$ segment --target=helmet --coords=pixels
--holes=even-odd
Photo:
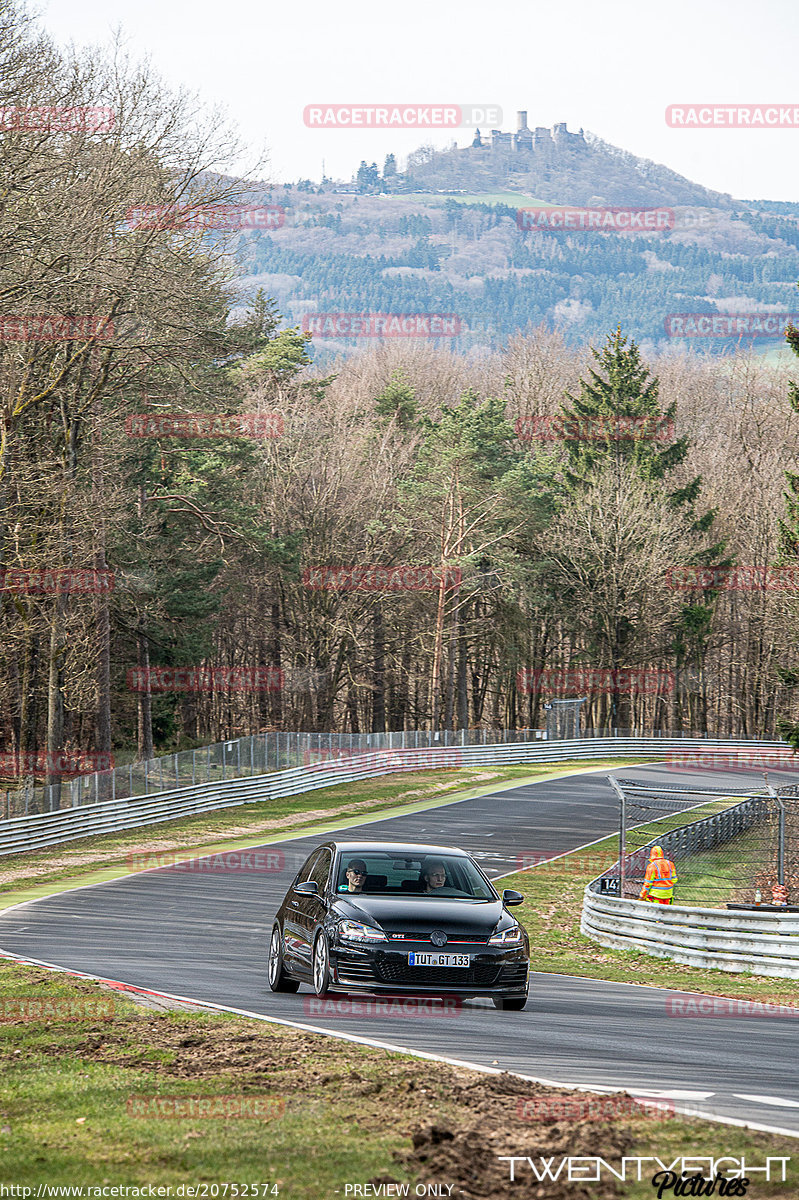
[[[664,852],[660,846],[652,846],[650,853],[650,861],[654,859],[663,858],[664,856]]]

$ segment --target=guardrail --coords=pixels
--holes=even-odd
[[[0,822],[0,855],[18,853],[104,833],[161,823],[197,813],[259,802],[400,771],[488,764],[541,763],[598,758],[628,758],[663,759],[665,755],[695,756],[722,752],[750,757],[754,753],[784,754],[790,750],[783,742],[755,743],[701,739],[629,738],[612,737],[549,742],[462,746],[439,749],[405,749],[383,750],[267,774],[106,801],[48,813],[23,816]]]
[[[594,892],[590,883],[585,889],[581,925],[581,933],[604,946],[626,950],[635,949],[692,966],[786,978],[799,978],[799,913],[757,913],[672,905],[662,906],[643,901],[611,898]]]

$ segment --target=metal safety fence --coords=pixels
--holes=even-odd
[[[639,898],[652,846],[661,845],[665,856],[675,863],[678,879],[674,896],[681,904],[720,905],[727,903],[768,903],[777,898],[779,888],[799,899],[799,802],[796,785],[773,786],[766,775],[763,786],[746,793],[728,789],[645,783],[635,780],[615,778],[608,780],[619,796],[619,854],[615,864],[597,880],[596,890],[623,898]],[[686,812],[692,812],[695,820],[685,823]]]
[[[581,932],[602,946],[626,950],[636,950],[692,966],[784,978],[799,978],[799,913],[740,911],[674,905],[660,906],[637,900],[614,898],[597,892],[590,883],[584,893]]]
[[[268,731],[116,767],[41,786],[29,780],[17,788],[0,790],[0,819],[51,812],[78,806],[151,795],[166,791],[263,775],[381,750],[464,747],[492,745],[530,745],[538,742],[606,738],[617,740],[642,739],[640,731],[621,729],[586,730],[580,736],[568,722],[548,719],[546,730],[529,728],[500,730],[466,729],[451,731],[414,730],[361,734]],[[776,747],[778,752],[791,752],[785,743],[754,743],[733,739],[713,740],[703,733],[677,732],[655,732],[644,739],[657,741],[666,751],[665,742],[680,742],[680,754],[685,743],[699,742],[698,759],[719,757],[712,747],[758,747]]]
[[[485,745],[462,745],[388,748],[374,751],[328,754],[330,747],[318,744],[309,750],[311,762],[283,770],[211,781],[147,794],[89,801],[58,811],[23,815],[0,821],[0,855],[20,852],[98,834],[164,822],[200,812],[254,803],[399,771],[522,763],[555,763],[572,760],[627,758],[666,761],[692,761],[707,754],[737,756],[744,763],[755,755],[784,753],[787,748],[784,743],[749,743],[613,737],[564,741],[498,741]],[[319,739],[327,735],[302,735]]]

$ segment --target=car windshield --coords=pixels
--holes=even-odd
[[[416,895],[442,899],[495,900],[496,896],[473,862],[466,857],[449,855],[426,855],[406,856],[380,851],[365,851],[341,856],[338,866],[336,891],[340,894],[353,893],[410,896]]]

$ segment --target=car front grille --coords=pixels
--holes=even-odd
[[[473,963],[467,968],[412,967],[408,964],[407,957],[396,954],[382,954],[377,957],[375,964],[375,972],[378,980],[383,983],[426,986],[470,986],[474,985],[490,987],[497,982],[501,968],[493,962],[481,963]]]
[[[504,987],[510,987],[517,986],[522,990],[527,982],[528,965],[526,961],[523,960],[503,966],[499,980],[499,984]]]
[[[338,964],[338,979],[340,983],[367,984],[375,982],[375,973],[372,961],[368,959],[352,961],[340,960]]]

